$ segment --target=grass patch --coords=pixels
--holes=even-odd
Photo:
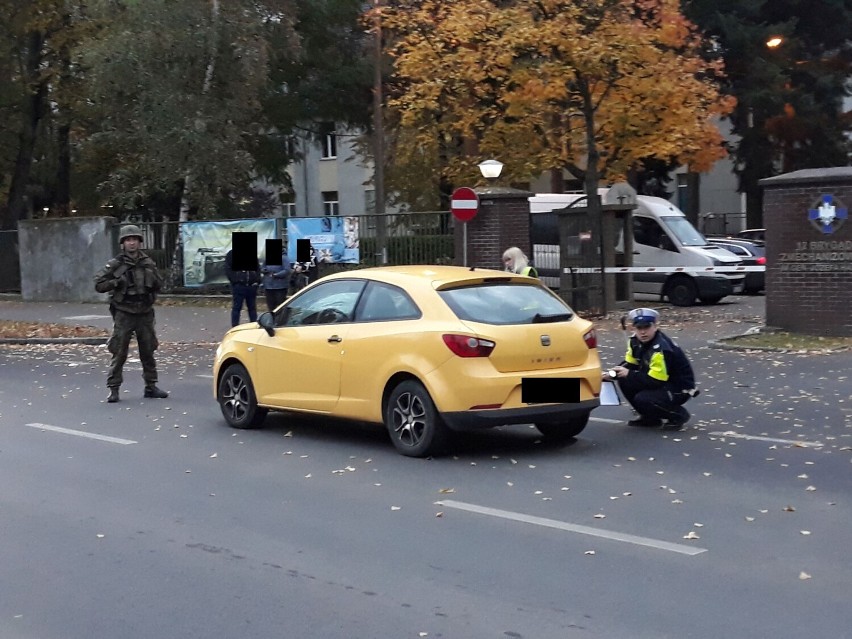
[[[721,339],[722,343],[748,348],[759,348],[794,351],[839,351],[852,349],[852,337],[832,337],[792,333],[781,331],[760,331],[762,332]]]

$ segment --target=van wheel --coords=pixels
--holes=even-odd
[[[682,275],[671,277],[666,286],[666,295],[671,303],[676,306],[692,306],[695,302],[697,295],[697,288],[692,278]]]

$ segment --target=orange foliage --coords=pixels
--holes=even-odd
[[[494,2],[487,0],[422,0],[395,11],[385,10],[385,27],[392,35],[392,49],[399,84],[389,103],[403,129],[406,149],[396,149],[396,161],[405,162],[407,155],[416,154],[421,165],[425,153],[448,179],[471,182],[477,178],[476,163],[488,155],[498,156],[506,164],[507,180],[526,180],[550,168],[566,168],[580,178],[588,165],[588,158],[601,154],[595,169],[604,178],[622,175],[644,157],[674,158],[696,170],[706,170],[725,153],[715,120],[733,110],[734,99],[720,94],[716,81],[722,74],[721,61],[704,61],[699,54],[703,42],[695,27],[680,13],[678,0],[540,0],[536,2]],[[463,140],[474,140],[481,154],[474,158],[465,155]]]

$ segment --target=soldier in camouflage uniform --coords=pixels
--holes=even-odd
[[[121,227],[119,239],[123,251],[109,262],[95,277],[95,291],[110,294],[110,310],[114,319],[113,331],[108,343],[108,350],[112,355],[107,382],[110,391],[106,402],[113,403],[119,401],[119,388],[123,380],[123,366],[127,358],[131,336],[136,335],[145,386],[144,398],[167,398],[169,394],[156,386],[158,379],[154,352],[159,345],[155,332],[155,318],[153,306],[162,282],[154,261],[139,249],[144,239],[141,230],[135,224]]]

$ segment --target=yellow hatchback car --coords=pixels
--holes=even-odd
[[[217,349],[214,368],[214,392],[226,422],[234,428],[258,427],[270,410],[283,410],[384,424],[398,452],[410,456],[429,456],[442,450],[450,431],[532,422],[548,439],[571,439],[585,428],[591,411],[600,404],[601,370],[594,328],[537,279],[494,270],[448,266],[394,266],[352,271],[326,276],[297,293],[271,313],[262,313],[257,322],[230,329]]]

